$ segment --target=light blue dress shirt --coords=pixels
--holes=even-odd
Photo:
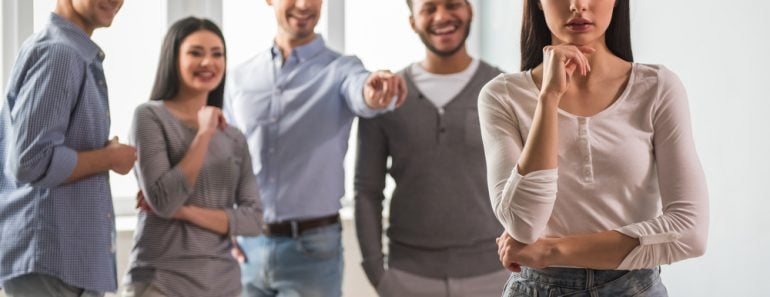
[[[77,164],[77,152],[103,148],[108,140],[110,123],[107,89],[102,66],[104,55],[97,45],[80,29],[53,13],[48,26],[24,42],[12,71],[0,118],[0,165],[3,171],[0,177],[0,283],[24,274],[39,273],[55,276],[71,286],[102,292],[116,290],[116,279],[113,206],[111,198],[108,173],[104,172],[73,183],[64,184]]]
[[[321,36],[317,36],[311,43],[293,49],[285,61],[276,45],[245,62],[229,73],[225,109],[229,122],[243,131],[247,138],[253,160],[253,165],[263,202],[265,222],[271,223],[289,220],[323,217],[337,213],[341,206],[340,200],[344,193],[344,177],[343,160],[346,153],[352,120],[357,116],[370,117],[377,115],[380,111],[369,108],[364,101],[363,87],[369,74],[357,57],[341,55],[327,48]]]

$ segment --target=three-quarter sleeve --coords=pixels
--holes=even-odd
[[[77,103],[79,81],[84,78],[86,65],[74,49],[61,45],[52,45],[48,47],[33,49],[22,68],[28,70],[14,101],[6,103],[11,105],[11,132],[9,136],[14,138],[9,156],[16,156],[8,159],[7,165],[18,181],[41,187],[54,187],[64,183],[75,168],[78,160],[76,151],[64,145],[66,132],[68,131],[71,112]]]
[[[387,139],[384,132],[378,124],[378,119],[360,119],[358,129],[358,141],[354,184],[355,216],[356,230],[362,257],[362,266],[370,283],[376,286],[385,272],[382,236],[383,231],[382,220],[383,202],[385,198],[383,192],[385,185],[387,166],[387,159],[389,154]]]
[[[523,149],[524,141],[515,113],[507,104],[502,103],[511,100],[510,95],[506,90],[505,78],[502,74],[494,79],[483,88],[480,94],[478,108],[487,167],[487,178],[491,202],[494,213],[505,229],[515,240],[527,244],[533,243],[543,235],[550,217],[556,200],[557,184],[557,169],[535,171],[523,176],[518,173],[517,165]]]
[[[192,193],[193,189],[187,182],[183,173],[176,165],[172,165],[167,152],[167,141],[159,116],[147,105],[143,105],[136,108],[131,134],[131,140],[137,150],[137,159],[134,171],[140,186],[149,205],[156,214],[164,218],[171,218],[176,212],[188,199]]]
[[[654,137],[653,145],[662,205],[662,215],[650,220],[621,227],[617,231],[634,238],[638,238],[640,245],[630,252],[617,269],[636,269],[653,267],[699,256],[705,253],[708,232],[709,218],[708,194],[704,174],[697,155],[692,135],[687,95],[683,86],[676,75],[665,69],[661,69],[658,103],[653,116]]]
[[[238,130],[239,140],[233,144],[236,144],[241,156],[240,173],[237,189],[235,192],[235,199],[236,205],[232,208],[225,208],[229,224],[229,235],[255,236],[260,234],[263,221],[263,209],[257,185],[256,178],[253,172],[251,159],[245,138]]]

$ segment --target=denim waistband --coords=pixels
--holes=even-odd
[[[538,283],[578,290],[586,290],[607,285],[617,281],[621,281],[625,282],[634,279],[640,280],[645,279],[653,279],[657,278],[660,272],[660,268],[635,270],[601,270],[578,268],[556,268],[534,269],[523,267],[520,276],[523,278]]]

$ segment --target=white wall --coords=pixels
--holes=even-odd
[[[519,41],[521,21],[521,0],[514,1],[508,0],[484,0],[476,10],[481,12],[481,17],[476,17],[475,26],[481,26],[481,55],[483,59],[507,72],[517,71],[520,65],[519,56],[520,51],[519,46]]]
[[[770,21],[765,14],[770,8],[770,2],[746,0],[728,1],[707,0],[693,2],[683,1],[645,0],[633,2],[632,22],[635,57],[639,62],[664,64],[678,74],[688,88],[696,144],[709,184],[711,207],[711,228],[708,251],[705,257],[677,264],[666,269],[665,279],[673,296],[770,296],[770,287],[764,284],[768,275],[767,268],[770,264],[770,217],[766,213],[770,207],[770,192],[766,186],[770,175],[770,163],[766,154],[770,151],[770,141],[767,130],[770,126],[770,118],[766,114],[770,108],[770,100],[766,87],[770,82],[770,59],[766,58],[770,50]]]
[[[0,78],[2,81],[3,91],[6,81],[6,77],[9,72],[16,55],[16,50],[28,35],[31,34],[31,29],[29,26],[25,27],[16,26],[15,24],[24,20],[31,18],[32,12],[31,5],[23,0],[4,0],[0,2],[0,16],[0,23],[3,23],[0,27],[0,40],[2,40],[3,49],[0,52]]]

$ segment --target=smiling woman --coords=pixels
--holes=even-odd
[[[251,165],[251,158],[243,134],[235,128],[226,124],[221,108],[223,103],[226,50],[223,36],[219,28],[209,20],[189,17],[172,24],[164,41],[151,100],[137,107],[132,127],[131,139],[138,149],[136,173],[143,194],[139,199],[142,211],[139,215],[129,269],[127,273],[124,297],[156,295],[160,291],[166,296],[235,296],[241,293],[240,274],[237,261],[230,254],[232,247],[231,236],[260,234],[262,210]]]

